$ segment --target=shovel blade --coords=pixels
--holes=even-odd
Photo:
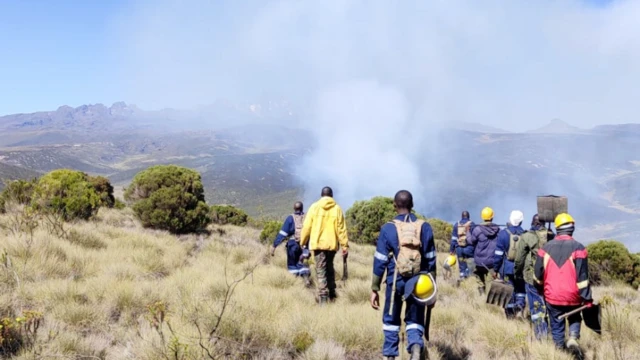
[[[594,304],[589,308],[585,308],[587,309],[582,310],[582,314],[583,320],[586,326],[598,334],[601,334],[601,308],[599,304]]]
[[[501,280],[494,280],[491,284],[487,297],[486,303],[499,306],[505,308],[511,299],[515,288],[511,285]]]

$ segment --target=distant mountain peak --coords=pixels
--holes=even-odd
[[[560,119],[552,119],[548,124],[542,127],[533,130],[527,131],[530,133],[545,133],[556,134],[565,133],[563,134],[570,133],[581,133],[586,131],[578,127],[572,125]]]
[[[509,131],[494,127],[478,123],[470,122],[459,121],[455,122],[449,122],[446,126],[453,129],[467,131],[471,132],[486,133],[493,133],[502,134],[509,133]]]

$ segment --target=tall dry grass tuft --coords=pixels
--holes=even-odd
[[[381,311],[375,311],[368,305],[374,247],[353,245],[349,257],[349,280],[342,282],[342,258],[337,256],[335,262],[338,298],[335,303],[320,307],[315,303],[315,289],[305,289],[303,281],[287,273],[285,249],[279,247],[274,258],[268,255],[268,246],[260,243],[257,230],[226,225],[210,227],[210,235],[173,236],[168,233],[143,229],[129,210],[101,209],[94,221],[65,225],[63,234],[52,234],[44,224],[30,227],[18,209],[0,218],[0,318],[11,322],[13,336],[20,337],[24,344],[12,350],[16,359],[52,358],[119,359],[380,359],[383,337]],[[432,359],[571,359],[567,354],[555,350],[550,339],[537,343],[527,321],[507,321],[502,310],[485,303],[472,279],[455,286],[456,268],[447,282],[439,275],[439,299],[433,311],[429,348]],[[619,285],[596,289],[596,299],[607,299],[603,312],[603,335],[599,336],[583,327],[581,343],[590,359],[640,359],[637,346],[640,335],[640,297],[638,291]],[[18,322],[14,319],[31,319],[38,313],[36,328],[34,320]],[[439,254],[439,267],[447,254]],[[0,339],[0,347],[11,342]],[[311,260],[312,277],[316,273]]]

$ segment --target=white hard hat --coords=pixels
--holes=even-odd
[[[523,222],[524,216],[522,212],[518,210],[513,210],[510,215],[510,219],[509,217],[510,223],[514,226],[518,226]]]

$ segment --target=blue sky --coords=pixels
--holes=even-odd
[[[144,101],[143,91],[132,92],[127,78],[131,76],[133,69],[139,69],[142,61],[148,61],[149,57],[135,57],[129,61],[127,52],[131,51],[127,30],[132,29],[131,37],[140,41],[154,26],[144,29],[136,24],[153,20],[149,14],[155,10],[156,5],[170,15],[175,2],[165,1],[132,4],[126,0],[88,1],[3,0],[0,4],[0,115],[21,112],[29,112],[54,109],[61,105],[77,106],[87,103],[101,103],[110,104],[115,101],[140,102],[149,106],[162,107],[161,101]],[[219,21],[206,26],[219,28],[210,30],[222,35],[229,22]],[[604,7],[610,0],[583,0],[593,5]],[[268,94],[269,88],[266,78],[261,85]],[[186,23],[178,21],[176,29],[185,28]],[[225,74],[228,82],[233,80],[229,74]],[[231,89],[238,93],[243,93],[238,89]],[[237,12],[235,18],[242,19]],[[251,73],[253,77],[261,75]]]

